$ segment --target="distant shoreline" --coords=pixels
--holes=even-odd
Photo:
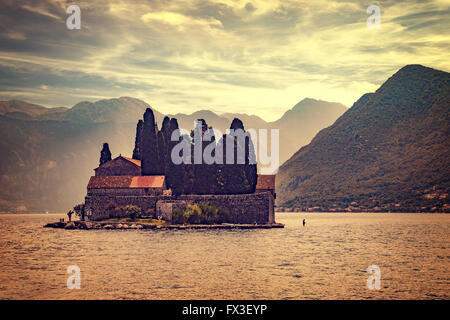
[[[416,212],[399,212],[377,211],[275,211],[275,213],[330,213],[334,213],[338,214],[343,213],[354,213],[377,214],[381,214],[385,213],[396,214],[450,214],[450,212],[432,212],[428,211]],[[58,213],[50,212],[52,213],[38,212],[22,212],[18,213],[12,212],[0,212],[0,215],[62,215],[67,216],[67,213]]]

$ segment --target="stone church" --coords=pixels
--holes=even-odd
[[[179,143],[195,150],[199,140],[201,151],[206,147],[203,141],[213,140],[214,149],[219,146],[227,152],[232,152],[233,160],[242,151],[245,155],[243,163],[228,163],[228,154],[223,153],[223,161],[209,165],[203,164],[198,165],[191,161],[187,163],[177,164],[171,161],[170,152],[175,145],[171,138],[178,128],[177,118],[165,117],[159,130],[152,110],[147,108],[142,119],[137,122],[135,145],[132,158],[120,155],[112,160],[108,143],[104,144],[100,156],[100,166],[94,169],[95,175],[90,178],[85,199],[86,213],[91,220],[99,220],[126,214],[120,209],[129,205],[138,206],[146,215],[159,216],[171,221],[173,208],[184,210],[190,205],[205,202],[229,212],[233,223],[252,224],[270,224],[274,222],[275,175],[257,175],[257,165],[252,159],[254,151],[250,135],[245,132],[243,122],[236,118],[231,122],[230,129],[244,135],[242,140],[230,134],[208,140],[206,135],[215,133],[202,118],[197,120],[193,132],[194,140],[179,135]],[[226,143],[232,143],[231,151],[226,147]],[[196,133],[199,139],[195,141]],[[120,208],[114,211],[110,208]]]
[[[228,208],[235,218],[234,223],[274,223],[275,175],[259,175],[255,193],[251,194],[223,195],[180,195],[175,200],[167,186],[164,175],[141,176],[141,161],[120,155],[94,169],[95,175],[91,177],[87,186],[87,194],[85,198],[85,204],[91,220],[97,220],[109,218],[109,214],[106,209],[109,204],[113,203],[118,206],[135,205],[139,207],[144,211],[152,210],[156,212],[186,205],[200,201],[207,201]],[[167,212],[159,213],[166,219],[171,220]]]

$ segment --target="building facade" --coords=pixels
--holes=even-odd
[[[87,187],[87,194],[85,198],[86,209],[89,219],[94,220],[116,217],[117,213],[110,210],[111,207],[124,207],[128,205],[138,206],[144,212],[153,212],[170,221],[172,208],[184,208],[188,205],[200,202],[206,202],[228,210],[232,217],[232,223],[269,224],[275,223],[274,213],[275,183],[275,176],[258,175],[258,181],[255,193],[245,194],[203,195],[190,194],[173,197],[167,187],[164,175],[141,176],[141,161],[121,156],[107,162],[95,169],[95,175],[91,177]]]

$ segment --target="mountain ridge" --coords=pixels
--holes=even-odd
[[[0,149],[3,156],[0,161],[0,211],[14,211],[18,208],[24,208],[28,211],[64,211],[82,200],[85,194],[86,182],[92,174],[92,169],[98,166],[99,153],[103,143],[108,141],[113,155],[123,154],[132,156],[137,121],[150,105],[138,99],[122,97],[91,102],[82,101],[70,109],[45,110],[38,108],[38,112],[12,113],[18,110],[27,111],[23,109],[11,108],[0,112],[0,133],[4,139],[0,143]],[[225,132],[235,115],[220,116],[211,111],[198,111],[189,115],[177,114],[179,125],[183,128],[192,128],[194,119],[205,116],[208,124]],[[284,146],[284,142],[280,140],[282,150],[287,151],[281,161],[285,159],[303,143],[305,136],[310,139],[314,133],[303,133],[301,127],[297,126],[293,128],[280,128],[281,132],[288,131],[295,137],[300,137],[294,148]],[[270,125],[259,118],[250,116],[242,119],[246,128],[261,128],[270,129]],[[160,128],[164,116],[152,107]],[[104,114],[110,100],[112,113]],[[133,112],[128,112],[127,103],[132,103]],[[333,115],[328,118],[329,123],[335,120]],[[315,131],[322,128],[317,124]]]
[[[334,211],[338,210],[357,211],[448,211],[449,172],[450,145],[448,141],[450,134],[450,73],[416,65],[409,65],[402,68],[388,79],[375,93],[363,95],[355,104],[329,127],[323,129],[312,139],[311,143],[301,148],[281,166],[277,179],[277,188],[280,196],[277,200],[279,205],[302,210]]]

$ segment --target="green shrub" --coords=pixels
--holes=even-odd
[[[124,207],[123,210],[128,217],[132,220],[134,220],[139,216],[140,216],[142,211],[141,208],[138,207],[133,205],[128,205]]]
[[[200,207],[196,204],[192,205],[189,205],[186,209],[183,214],[185,221],[190,224],[198,224],[202,223],[202,211]]]
[[[178,208],[174,208],[172,212],[172,223],[175,224],[182,224],[186,223],[184,216],[184,212],[180,209]]]
[[[197,204],[189,205],[184,211],[176,207],[172,212],[172,223],[177,224],[219,224],[231,221],[231,216],[229,211],[225,209],[212,205],[207,202],[201,202]]]
[[[85,210],[86,208],[84,203],[75,205],[73,209],[76,215],[83,221],[85,220]]]

